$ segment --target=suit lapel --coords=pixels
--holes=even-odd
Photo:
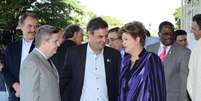
[[[110,71],[111,61],[110,55],[108,51],[107,47],[105,47],[104,50],[103,54],[104,56],[105,70],[106,74],[106,78],[107,86],[110,80],[110,78],[108,78],[112,76],[108,76],[112,73],[111,69]]]
[[[19,68],[21,63],[22,47],[22,43],[23,45],[22,40],[20,40],[18,44],[17,46],[16,44],[16,51],[17,55],[16,53],[17,60],[18,62],[17,61]],[[29,53],[33,50],[35,46],[34,43],[36,41],[33,41],[31,47],[29,51]]]
[[[169,63],[173,63],[170,61],[174,60],[174,56],[172,55],[175,55],[174,49],[175,51],[174,47],[175,49],[175,45],[173,44],[169,50],[166,56],[165,63],[165,64]]]
[[[22,40],[20,40],[18,44],[18,45],[15,46],[16,50],[16,54],[17,52],[16,57],[17,59],[15,60],[19,61],[15,63],[17,63],[17,67],[20,67],[21,62],[22,48]]]
[[[34,46],[35,41],[34,39],[30,48],[29,53],[34,49],[35,45]]]
[[[57,79],[58,81],[59,79],[59,75],[57,70],[54,64],[50,58],[51,66],[50,64],[51,68],[51,69],[53,73],[53,74]]]
[[[86,58],[87,50],[87,44],[83,44],[85,45],[82,45],[80,51],[79,49],[80,54],[79,59],[80,57],[80,65],[79,63],[80,67],[80,75],[77,76],[80,76],[79,79],[80,77],[82,85],[83,86],[84,79],[85,71]],[[76,62],[78,62],[77,60]]]

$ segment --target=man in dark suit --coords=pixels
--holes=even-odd
[[[167,100],[168,101],[187,101],[187,91],[186,87],[187,83],[188,67],[188,65],[190,54],[190,50],[179,45],[173,42],[173,36],[174,28],[173,24],[167,21],[163,21],[159,26],[159,32],[160,42],[154,44],[147,47],[147,50],[155,53],[158,54],[163,62],[164,66],[165,78],[166,82]]]
[[[98,17],[91,20],[90,21],[87,26],[87,30],[89,37],[89,42],[85,44],[69,48],[67,51],[65,61],[64,67],[62,71],[61,80],[60,85],[61,83],[61,93],[67,92],[66,95],[62,95],[64,96],[68,96],[62,101],[117,101],[118,97],[118,71],[120,63],[120,54],[118,51],[111,48],[105,46],[106,38],[107,33],[108,35],[108,25],[102,18]]]
[[[20,91],[19,78],[19,74],[20,66],[23,61],[29,53],[30,52],[31,52],[34,47],[33,43],[36,31],[37,25],[37,16],[32,13],[27,13],[23,15],[22,15],[19,20],[19,27],[21,28],[23,36],[22,40],[16,42],[9,45],[6,50],[5,53],[5,67],[3,70],[3,72],[5,79],[7,85],[9,90],[9,101],[19,101]]]
[[[83,32],[82,28],[78,25],[71,25],[67,26],[64,30],[64,34],[61,34],[61,40],[65,39],[64,40],[64,42],[63,40],[61,46],[59,46],[59,47],[56,54],[51,58],[57,69],[59,73],[60,76],[61,72],[61,68],[63,68],[64,64],[65,56],[67,48],[77,45],[80,45],[82,41],[83,37]]]

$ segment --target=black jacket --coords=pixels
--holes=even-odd
[[[80,101],[81,94],[83,86],[84,77],[85,69],[86,58],[87,48],[87,44],[83,44],[83,45],[72,47],[67,50],[64,67],[62,71],[60,82],[61,91],[62,101]],[[106,75],[106,82],[107,86],[108,96],[109,101],[117,101],[118,97],[118,75],[120,63],[120,59],[121,57],[119,52],[111,48],[105,46],[103,54],[104,56],[105,69]]]

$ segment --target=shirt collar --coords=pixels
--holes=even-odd
[[[160,43],[160,47],[164,48],[162,47],[166,46],[161,42]],[[172,47],[170,46],[172,45],[169,45],[165,47],[169,48]]]
[[[37,48],[35,49],[46,59],[48,59],[48,56],[47,56],[41,51]]]
[[[87,49],[90,54],[98,55],[103,54],[104,49],[102,49],[100,54],[96,54],[91,48],[89,44],[88,42]]]
[[[30,44],[34,41],[32,40],[27,40],[23,39],[23,43],[26,44]]]

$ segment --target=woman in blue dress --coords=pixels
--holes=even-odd
[[[147,51],[143,48],[145,43],[145,29],[144,25],[140,22],[136,21],[125,24],[121,29],[123,44],[126,53],[129,53],[122,60],[122,66],[120,70],[120,94],[119,101],[166,101],[166,89],[164,73],[163,66],[161,61],[159,57],[155,54]]]

